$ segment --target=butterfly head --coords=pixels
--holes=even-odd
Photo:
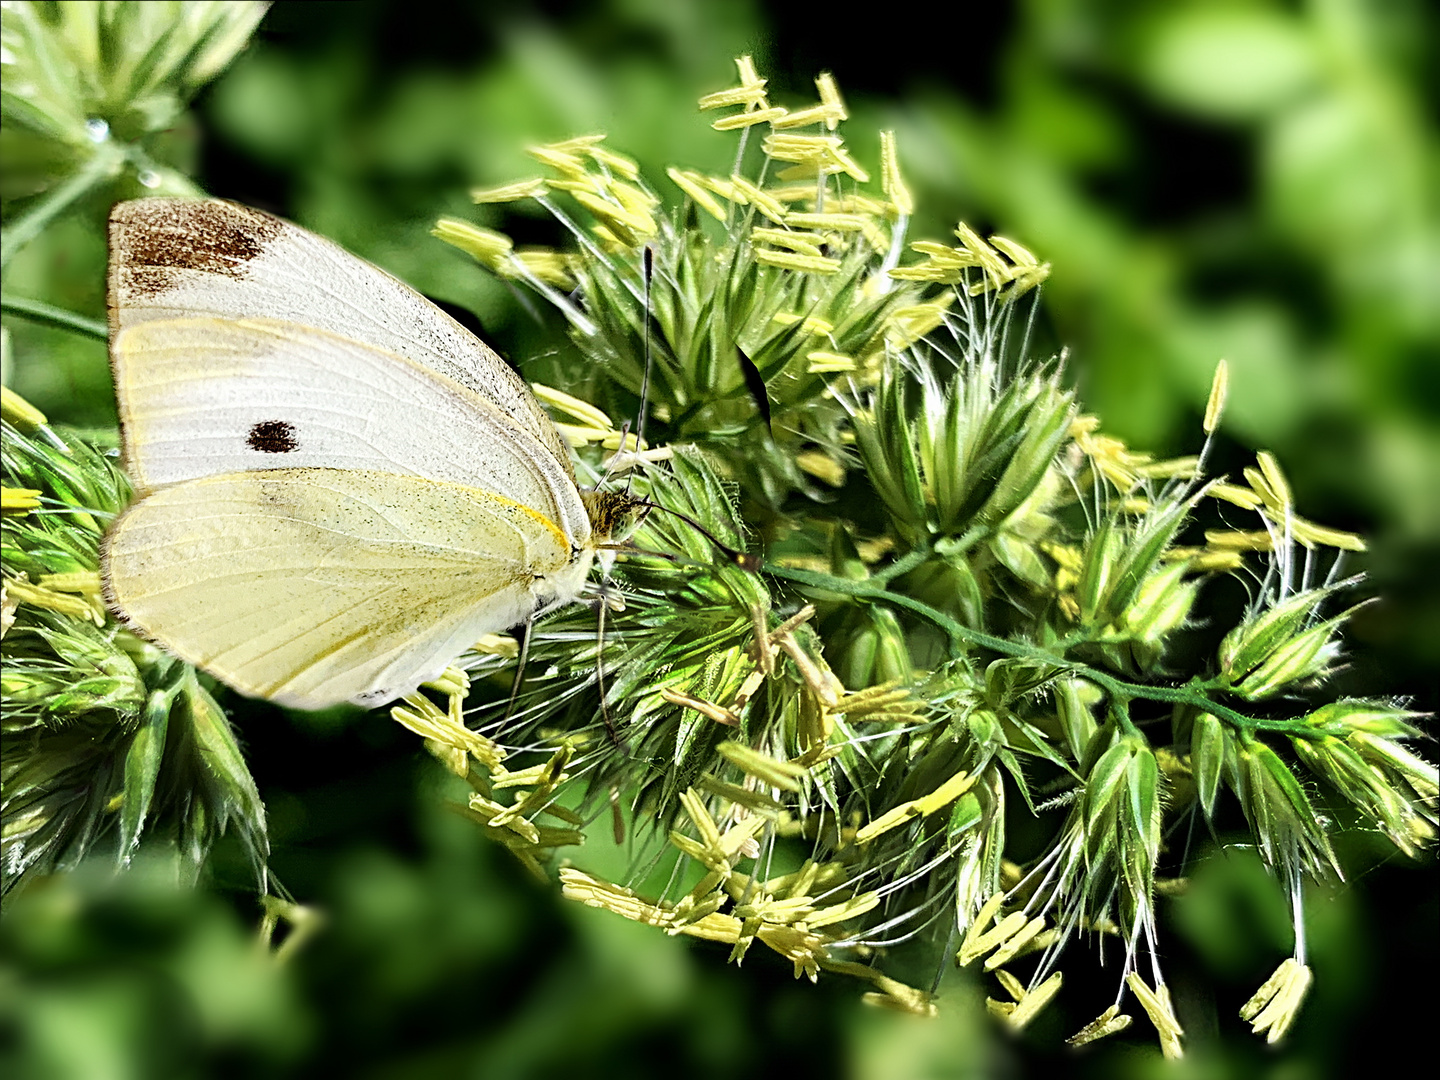
[[[593,543],[599,548],[599,556],[602,566],[607,574],[616,554],[615,547],[625,541],[644,521],[652,507],[648,501],[621,491],[605,491],[581,490],[580,496],[590,519]]]
[[[678,517],[707,539],[725,560],[751,572],[759,570],[760,561],[756,556],[740,551],[724,543],[692,517],[674,509],[661,506],[647,499],[621,492],[582,491],[580,496],[589,514],[592,527],[592,543],[598,552],[598,559],[607,576],[617,552],[621,550],[637,550],[627,540],[654,509]],[[675,558],[669,555],[660,555],[664,558]]]

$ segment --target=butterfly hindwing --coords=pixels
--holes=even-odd
[[[568,542],[551,522],[527,507],[485,492],[426,479],[354,470],[284,469],[205,477],[158,490],[122,514],[105,538],[105,591],[112,606],[171,651],[247,693],[312,710],[343,701],[371,704],[408,692],[435,674],[483,634],[513,626],[556,598],[577,591],[591,560],[573,558]]]

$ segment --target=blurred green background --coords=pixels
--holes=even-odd
[[[754,3],[608,0],[582,4],[277,3],[238,62],[204,92],[165,150],[211,193],[273,210],[337,240],[435,297],[472,309],[502,352],[521,363],[562,346],[561,328],[427,233],[437,215],[454,214],[506,229],[523,242],[558,241],[548,220],[469,205],[467,188],[535,173],[523,145],[602,129],[659,184],[667,163],[727,173],[734,146],[693,109],[696,96],[733,82],[732,56],[751,52],[779,102],[809,103],[817,71],[834,71],[853,114],[845,133],[861,160],[876,162],[880,127],[897,130],[902,166],[921,207],[911,236],[944,238],[957,218],[1012,236],[1052,261],[1041,347],[1067,346],[1086,407],[1139,448],[1193,453],[1214,362],[1229,358],[1233,383],[1219,465],[1236,469],[1260,448],[1278,452],[1305,516],[1373,538],[1362,565],[1384,598],[1357,617],[1345,693],[1405,694],[1424,710],[1440,706],[1440,155],[1436,9],[1422,0],[1147,4],[1065,0],[921,10],[771,10]],[[758,953],[739,971],[723,955],[563,902],[444,808],[444,775],[388,717],[344,712],[304,717],[235,701],[246,752],[271,814],[277,876],[301,901],[325,909],[329,926],[283,970],[260,960],[250,936],[258,916],[222,851],[209,892],[176,894],[156,867],[115,882],[83,873],[19,897],[0,924],[0,1069],[8,1076],[109,1078],[206,1075],[476,1076],[736,1076],[758,1071],[839,1076],[1160,1075],[1147,1024],[1077,1057],[1056,1044],[1111,1002],[1118,957],[1100,972],[1082,943],[1070,952],[1059,1006],[1016,1041],[982,1017],[976,983],[950,975],[934,1024],[861,1008],[858,986],[830,977],[814,988]],[[1163,902],[1169,973],[1194,1054],[1178,1075],[1325,1077],[1432,1053],[1438,878],[1353,831],[1340,842],[1352,880],[1310,903],[1312,997],[1286,1047],[1272,1052],[1250,1037],[1234,1012],[1290,949],[1282,899],[1243,849],[1209,859],[1186,898]],[[102,428],[114,422],[103,346],[6,318],[14,338],[9,382],[58,421]],[[13,261],[5,290],[102,317],[105,203],[79,205]]]

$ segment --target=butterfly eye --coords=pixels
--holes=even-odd
[[[294,426],[288,422],[276,420],[257,423],[251,427],[246,440],[249,447],[254,450],[266,453],[286,453],[296,450],[299,444]]]

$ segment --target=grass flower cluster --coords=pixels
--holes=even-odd
[[[6,165],[0,198],[7,207],[2,265],[67,209],[118,181],[157,194],[195,195],[202,194],[177,165],[174,131],[181,124],[189,98],[228,65],[248,40],[270,4],[266,2],[159,2],[43,3],[16,1],[0,8],[0,103],[6,120],[0,142]]]
[[[38,412],[6,388],[3,425],[3,531],[0,536],[3,565],[3,718],[0,722],[1,846],[6,894],[34,877],[72,868],[95,849],[126,865],[145,837],[164,837],[182,874],[193,881],[219,835],[234,828],[259,885],[265,885],[268,844],[263,806],[226,716],[194,669],[119,627],[101,600],[97,550],[104,529],[129,498],[130,486],[113,457],[83,441],[58,436]]]
[[[233,829],[258,884],[265,887],[268,850],[264,808],[226,716],[210,692],[212,681],[118,627],[100,599],[98,546],[105,528],[131,496],[110,445],[54,431],[41,413],[6,387],[3,408],[3,676],[4,715],[0,723],[0,859],[5,893],[99,852],[127,866],[143,838],[168,844],[180,874],[193,880],[221,834]],[[267,2],[39,3],[17,0],[0,6],[0,86],[3,228],[0,261],[5,267],[44,230],[85,203],[144,193],[200,195],[183,169],[187,102],[243,49],[268,6]],[[104,339],[104,323],[16,294],[13,275],[6,280],[4,312],[70,332]],[[7,376],[14,360],[8,330],[2,335]]]
[[[625,487],[656,505],[588,599],[535,624],[524,641],[494,634],[391,712],[469,787],[461,812],[546,880],[557,864],[566,896],[672,933],[724,944],[737,964],[758,943],[813,980],[823,971],[864,979],[872,1004],[930,1016],[944,965],[977,965],[995,985],[989,1011],[1023,1029],[1063,990],[1059,958],[1082,930],[1121,943],[1117,1001],[1072,1038],[1077,1045],[1121,1031],[1142,1010],[1172,1057],[1185,1042],[1161,968],[1155,903],[1188,869],[1187,827],[1238,806],[1261,854],[1293,901],[1297,947],[1240,1013],[1272,1042],[1291,1026],[1311,982],[1298,903],[1305,882],[1338,875],[1330,807],[1340,807],[1411,855],[1434,839],[1437,769],[1411,749],[1419,718],[1398,702],[1327,695],[1358,581],[1341,570],[1361,539],[1301,518],[1279,462],[1265,452],[1234,478],[1206,472],[1228,382],[1220,365],[1195,456],[1161,461],[1108,435],[1067,386],[1062,358],[1034,356],[1030,331],[1049,266],[1017,241],[959,225],[945,242],[907,236],[914,205],[892,134],[868,168],[839,135],[848,111],[833,77],[817,78],[814,103],[776,105],[748,57],[735,85],[700,99],[736,152],[727,176],[676,166],[654,181],[597,135],[530,148],[545,174],[473,193],[480,205],[536,200],[570,236],[564,249],[528,248],[475,221],[442,218],[434,233],[562,313],[579,356],[564,389],[536,386],[592,485]],[[98,599],[97,544],[130,490],[107,448],[62,432],[7,389],[3,457],[3,860],[7,890],[101,850],[124,864],[144,839],[165,839],[193,873],[222,831],[235,829],[263,885],[267,845],[261,800],[207,678],[120,629]],[[6,150],[23,150],[28,188],[6,189],[5,260],[76,200],[120,176],[149,190],[194,190],[151,156],[186,97],[242,46],[263,4],[4,5]],[[1240,581],[1250,601],[1235,625],[1197,632],[1205,597],[1224,578]],[[628,870],[608,877],[580,863],[602,827],[628,855]],[[7,298],[6,311],[86,332],[87,320]],[[1030,814],[1045,842],[1019,861],[1006,824]],[[313,930],[313,914],[270,897],[264,935],[281,919]]]
[[[1205,472],[1229,381],[1219,365],[1196,456],[1160,461],[1105,434],[1065,385],[1062,360],[1031,356],[1030,327],[1048,266],[1017,242],[958,225],[951,243],[906,238],[913,206],[889,132],[874,179],[835,133],[846,108],[831,76],[816,79],[818,102],[795,110],[772,104],[748,57],[738,60],[739,84],[701,99],[739,143],[728,177],[673,166],[659,187],[595,135],[530,149],[548,174],[473,193],[477,204],[536,199],[572,237],[567,250],[519,249],[504,234],[461,219],[441,219],[435,234],[555,304],[586,364],[576,403],[546,391],[596,482],[620,483],[698,521],[724,545],[765,552],[760,574],[747,573],[676,516],[652,513],[588,612],[578,608],[535,626],[517,699],[464,720],[456,682],[449,712],[417,725],[418,701],[396,712],[473,784],[472,814],[534,867],[605,811],[634,856],[624,880],[562,869],[567,896],[664,929],[728,944],[737,963],[756,941],[793,961],[797,975],[837,971],[872,981],[874,1003],[928,1014],[939,961],[981,964],[999,983],[991,1012],[1023,1028],[1061,988],[1060,954],[1082,929],[1118,936],[1125,953],[1121,978],[1172,1056],[1183,1044],[1158,957],[1156,891],[1185,872],[1187,855],[1166,842],[1176,828],[1234,798],[1298,914],[1302,882],[1339,874],[1321,790],[1412,854],[1435,835],[1436,769],[1407,748],[1418,718],[1393,701],[1325,700],[1356,582],[1339,571],[1361,538],[1302,519],[1278,461],[1265,452],[1234,481]],[[1242,1013],[1273,1041],[1291,1024],[1310,979],[1299,925],[1296,950]],[[1237,577],[1251,596],[1245,615],[1203,654],[1182,646],[1208,582]],[[1006,821],[1015,800],[1054,826],[1045,853],[1021,866],[1007,858]],[[644,388],[649,410],[639,423],[653,445],[605,458],[625,438],[609,417],[633,412]],[[472,679],[511,669],[518,643],[505,642],[469,664]],[[1122,1029],[1131,1021],[1116,1005],[1074,1037],[1079,1044]],[[921,988],[884,973],[892,958]]]

